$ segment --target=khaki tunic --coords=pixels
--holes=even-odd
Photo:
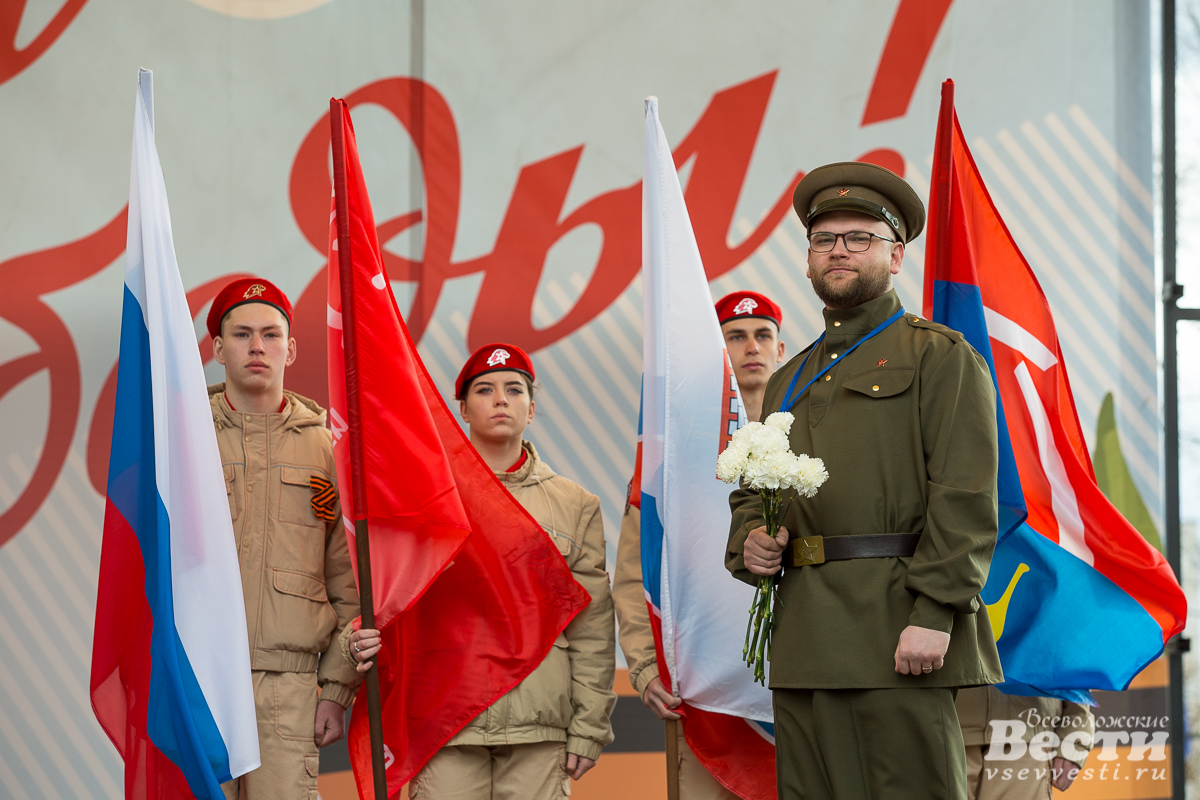
[[[532,444],[523,442],[528,458],[517,472],[495,474],[516,499],[547,532],[568,564],[576,581],[588,591],[592,601],[568,625],[542,663],[516,687],[478,716],[448,742],[448,746],[475,745],[493,746],[565,741],[566,752],[597,760],[603,747],[613,740],[610,717],[617,698],[613,690],[615,655],[612,600],[606,571],[604,533],[598,498],[573,482],[557,474],[540,458]]]
[[[617,551],[617,562],[614,572],[612,594],[619,627],[619,642],[626,659],[631,684],[641,696],[654,678],[660,677],[644,586],[641,560],[640,507],[631,504],[626,506],[622,521]]]
[[[208,387],[237,545],[245,604],[252,671],[316,673],[322,697],[348,707],[361,677],[331,644],[334,636],[359,614],[359,600],[338,504],[332,521],[320,520],[313,511],[310,479],[314,474],[337,483],[331,441],[324,410],[311,400],[285,391],[286,406],[280,414],[251,414],[238,412],[228,407],[223,383]]]
[[[792,410],[796,420],[789,435],[792,451],[822,458],[830,477],[814,498],[794,500],[782,520],[792,537],[920,532],[917,554],[910,558],[864,558],[796,568],[785,566],[780,582],[770,661],[770,688],[835,689],[954,687],[998,683],[1003,677],[985,608],[978,595],[985,584],[997,533],[996,477],[998,460],[994,389],[987,364],[959,333],[909,314],[838,361],[843,353],[902,307],[895,292],[846,311],[825,311],[826,339],[797,355],[771,378],[764,397],[763,415],[779,409],[790,381],[810,354],[796,388],[833,361],[836,365],[804,394]],[[901,631],[909,624],[952,634],[944,666],[927,675],[898,675],[893,656]],[[732,521],[726,564],[733,575],[753,585],[758,580],[742,562],[747,532],[763,524],[757,494],[740,488],[731,495]]]

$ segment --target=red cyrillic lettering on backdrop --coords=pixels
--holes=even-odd
[[[905,115],[939,30],[954,0],[900,0],[878,65],[860,126],[884,121]]]
[[[522,168],[491,254],[456,263],[451,261],[459,214],[461,163],[456,126],[449,105],[435,88],[414,79],[395,77],[368,84],[346,98],[348,105],[375,104],[389,111],[410,133],[423,163],[425,207],[377,223],[381,244],[419,222],[424,222],[424,252],[418,261],[383,250],[384,262],[392,279],[417,282],[418,288],[408,318],[414,339],[423,334],[448,278],[484,273],[479,296],[468,330],[467,350],[498,337],[535,351],[568,336],[603,312],[629,285],[640,269],[640,182],[600,194],[564,216],[564,203],[583,150],[579,146]],[[65,324],[40,298],[91,277],[124,253],[125,210],[100,230],[75,242],[14,258],[0,265],[0,316],[25,331],[36,343],[38,350],[0,365],[0,400],[43,369],[50,377],[50,423],[35,472],[15,503],[0,516],[0,546],[33,517],[59,477],[79,421],[81,394],[78,354]],[[685,196],[710,280],[735,268],[761,245],[788,212],[791,190],[801,173],[789,180],[756,229],[734,246],[728,243],[737,205],[777,73],[771,72],[718,92],[673,153],[677,165],[693,162]],[[904,113],[926,56],[951,0],[901,0],[863,122],[877,121],[872,108],[878,97],[891,91],[892,113]],[[574,306],[557,322],[542,330],[532,327],[533,302],[549,249],[569,231],[593,223],[603,232],[604,242],[591,279]],[[290,203],[300,231],[324,260],[332,183],[328,166],[329,138],[327,118],[323,117],[306,136],[294,160],[289,186]],[[299,361],[288,372],[288,387],[326,405],[326,303],[325,268],[317,271],[297,301],[293,333],[303,346]],[[103,386],[89,424],[87,452],[88,477],[98,493],[104,493],[115,393],[115,369]],[[31,63],[63,30],[87,0],[69,0],[38,38],[22,51],[0,44],[0,84]],[[0,42],[13,40],[24,5],[0,2]],[[234,274],[211,280],[188,293],[189,308],[196,314]],[[897,151],[883,147],[859,158],[904,173],[904,159]],[[887,83],[885,66],[907,57],[904,81]],[[904,47],[897,37],[912,35],[924,45]],[[198,342],[203,361],[210,358],[210,339]]]
[[[81,401],[81,375],[76,347],[68,329],[59,316],[40,298],[87,279],[112,263],[125,249],[126,208],[98,231],[74,242],[16,257],[0,265],[0,317],[25,332],[35,342],[36,350],[0,365],[0,400],[43,369],[48,372],[50,397],[48,427],[45,442],[33,474],[18,498],[0,517],[0,546],[17,533],[34,515],[53,488],[68,454],[78,421]]]
[[[14,77],[39,58],[65,30],[88,0],[67,0],[43,30],[23,49],[16,49],[15,42],[27,0],[3,0],[0,4],[0,85]]]
[[[385,264],[392,279],[417,281],[417,292],[407,320],[415,340],[422,336],[447,279],[477,273],[484,274],[465,344],[469,350],[490,339],[503,338],[534,351],[565,338],[603,312],[628,287],[640,269],[640,182],[601,194],[566,214],[564,206],[583,148],[574,148],[522,168],[491,253],[457,263],[451,261],[459,213],[460,155],[454,119],[444,99],[434,88],[409,78],[390,78],[363,87],[345,98],[351,108],[370,102],[390,111],[420,145],[427,208],[378,224],[381,243],[423,218],[425,225],[425,251],[420,262],[384,251]],[[718,92],[674,153],[678,164],[694,159],[686,197],[710,280],[736,267],[765,240],[789,210],[791,189],[800,174],[787,180],[779,197],[750,235],[731,248],[728,243],[737,203],[764,118],[776,71]],[[575,227],[594,223],[603,233],[603,244],[590,281],[573,307],[558,322],[539,330],[532,321],[534,299],[549,249]],[[328,126],[322,118],[305,138],[294,163],[290,188],[294,217],[305,237],[319,253],[324,251],[330,178],[328,168]],[[324,278],[317,274],[297,305],[297,336],[315,337],[325,324]],[[306,362],[300,391],[323,398],[317,365]]]
[[[868,152],[859,157],[856,161],[874,164],[888,169],[903,177],[906,171],[904,157],[897,151],[890,148],[880,148]]]

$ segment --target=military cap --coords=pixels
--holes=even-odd
[[[717,301],[715,308],[720,325],[732,320],[748,317],[764,318],[773,321],[778,329],[781,325],[782,313],[778,305],[764,295],[750,291],[738,291],[729,294]]]
[[[214,299],[207,317],[207,330],[212,338],[220,336],[221,324],[225,316],[235,307],[249,303],[263,303],[274,307],[284,314],[290,327],[292,323],[293,308],[285,294],[269,281],[259,278],[243,278],[232,281],[223,288]]]
[[[863,162],[838,162],[819,167],[807,173],[797,186],[793,194],[793,207],[807,230],[817,215],[838,210],[854,211],[872,216],[888,224],[903,242],[910,242],[921,233],[925,222],[925,210],[923,202],[909,183],[892,171],[880,166]]]
[[[465,390],[475,378],[487,373],[499,371],[516,371],[528,377],[531,381],[535,379],[534,367],[527,353],[515,345],[500,343],[486,344],[474,352],[461,369],[455,384],[455,399],[464,399]]]

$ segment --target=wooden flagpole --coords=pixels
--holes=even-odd
[[[679,779],[679,749],[678,738],[681,732],[681,721],[667,719],[665,723],[666,727],[666,766],[667,796],[668,800],[679,800],[680,796]]]
[[[362,627],[371,629],[375,628],[365,485],[363,470],[363,450],[360,401],[358,389],[357,348],[350,232],[346,191],[346,156],[342,101],[330,98],[330,111],[337,232],[338,258],[342,313],[342,330],[346,379],[347,416],[353,501],[352,517],[354,521]],[[375,800],[387,800],[388,794],[383,752],[381,706],[378,661],[376,657],[376,664],[366,675],[366,685],[374,793]]]

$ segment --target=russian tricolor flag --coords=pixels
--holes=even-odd
[[[1185,626],[1186,598],[1166,561],[1111,504],[1098,487],[1074,403],[1052,315],[1043,292],[995,208],[964,140],[953,106],[953,82],[945,82],[931,184],[924,306],[926,315],[958,331],[988,360],[996,386],[1000,451],[999,495],[1002,508],[1000,536],[982,598],[988,607],[1007,682],[999,687],[1014,694],[1048,694],[1087,703],[1087,689],[1124,689],[1135,675],[1163,651],[1164,642]]]
[[[639,440],[639,465],[643,578],[658,655],[659,673],[665,686],[685,701],[679,709],[687,742],[700,761],[719,782],[743,798],[763,800],[776,797],[774,742],[770,691],[754,682],[752,672],[740,659],[754,588],[732,578],[723,567],[730,523],[729,486],[716,479],[716,459],[745,416],[669,146],[658,117],[657,99],[646,99],[643,205],[644,370]]]
[[[136,96],[124,291],[115,417],[109,470],[90,685],[95,714],[125,760],[125,798],[222,798],[220,783],[259,767],[259,751],[242,588],[222,469],[193,325],[174,252],[165,185],[154,141],[151,72],[139,69],[139,90]]]

